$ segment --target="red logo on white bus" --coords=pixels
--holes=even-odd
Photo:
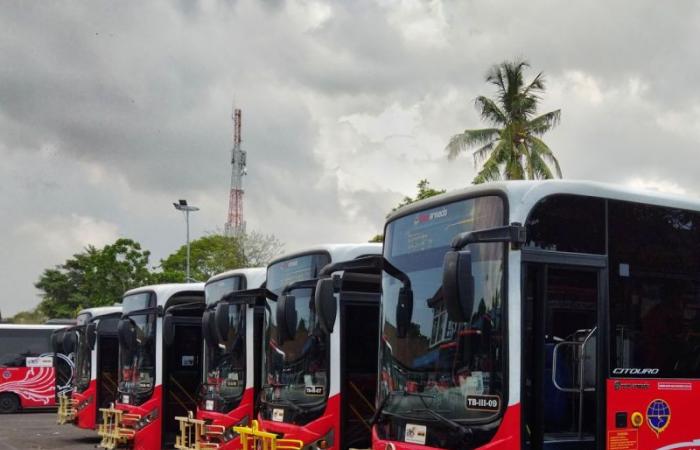
[[[442,208],[442,209],[435,211],[423,213],[419,214],[414,220],[414,225],[426,223],[436,219],[448,217],[448,212],[447,208]]]

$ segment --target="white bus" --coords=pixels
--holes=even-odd
[[[60,395],[57,422],[61,424],[71,423],[80,428],[94,429],[101,418],[97,413],[99,408],[106,408],[116,400],[118,376],[118,348],[117,325],[121,317],[122,310],[121,306],[108,306],[83,309],[77,314],[77,325],[64,331],[62,345],[64,350],[75,355],[75,370],[71,393],[67,395]]]
[[[389,215],[385,229],[384,260],[395,271],[383,274],[378,412],[373,431],[374,450],[462,449],[695,449],[700,436],[694,405],[700,401],[700,202],[694,199],[588,182],[543,181],[488,183],[416,202]]]
[[[98,428],[102,441],[100,445],[109,449],[124,446],[139,450],[151,450],[174,445],[177,428],[175,417],[185,415],[196,406],[196,393],[200,383],[202,348],[201,319],[205,304],[203,283],[165,284],[142,287],[125,292],[122,302],[123,314],[118,326],[119,342],[119,368],[118,401],[110,408],[102,409],[103,421]]]

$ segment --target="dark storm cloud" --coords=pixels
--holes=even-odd
[[[169,203],[184,196],[203,209],[192,218],[194,235],[221,228],[225,218],[230,167],[232,100],[243,109],[243,144],[249,159],[245,204],[249,227],[278,235],[291,250],[322,241],[361,241],[380,231],[385,214],[424,177],[437,187],[454,188],[468,183],[475,173],[469,155],[447,163],[443,145],[453,133],[481,125],[472,103],[476,95],[493,93],[482,79],[491,63],[526,56],[536,71],[545,70],[550,88],[542,109],[563,108],[563,124],[546,138],[560,158],[566,176],[625,183],[638,179],[699,193],[696,158],[700,134],[700,94],[692,88],[700,72],[695,36],[700,20],[700,6],[695,2],[629,1],[566,3],[550,0],[528,2],[476,1],[449,2],[400,0],[354,1],[215,1],[137,2],[10,3],[0,9],[0,188],[0,207],[7,212],[2,244],[12,258],[1,268],[0,290],[12,288],[16,295],[0,304],[6,314],[37,302],[31,284],[45,266],[55,265],[87,243],[104,244],[120,234],[136,238],[161,258],[183,242],[184,223]]]

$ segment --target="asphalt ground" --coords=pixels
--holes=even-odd
[[[51,449],[72,449],[81,450],[96,449],[99,439],[96,432],[91,430],[83,430],[71,425],[56,425],[56,411],[7,414],[0,415],[0,450]]]

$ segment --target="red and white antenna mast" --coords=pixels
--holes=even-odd
[[[242,185],[243,176],[247,175],[246,164],[246,152],[241,149],[241,109],[234,108],[232,116],[234,128],[232,156],[231,161],[232,172],[231,177],[231,185],[229,197],[229,202],[228,217],[225,226],[225,235],[235,237],[242,235],[245,231],[245,223],[243,215],[243,197],[244,191]]]

